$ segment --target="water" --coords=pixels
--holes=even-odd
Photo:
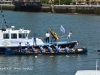
[[[89,69],[91,70],[95,69],[96,59],[98,59],[98,68],[100,71],[100,53],[99,53],[95,50],[99,50],[100,48],[100,27],[100,16],[95,15],[91,15],[73,14],[60,14],[46,13],[38,12],[40,13],[28,12],[20,12],[8,11],[4,11],[5,18],[8,26],[10,26],[14,25],[16,28],[17,29],[19,28],[30,29],[31,31],[30,37],[33,37],[33,34],[36,33],[38,38],[40,38],[43,40],[44,40],[46,32],[50,30],[48,29],[51,28],[57,33],[59,37],[59,41],[66,41],[67,36],[69,31],[72,31],[73,33],[70,40],[79,41],[79,47],[87,47],[88,51],[88,54],[86,55],[65,55],[40,55],[34,56],[36,55],[24,56],[12,56],[0,55],[0,75],[75,75],[76,71],[79,70],[85,70]],[[62,24],[66,30],[65,34],[60,31],[60,27]],[[1,23],[1,18],[0,21]]]

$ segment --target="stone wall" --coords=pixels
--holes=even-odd
[[[100,6],[96,5],[90,5],[92,6],[88,5],[52,5],[50,6],[48,7],[50,8],[40,8],[43,9],[48,10],[48,12],[59,13],[75,13],[88,14],[96,14],[100,15]],[[45,5],[45,7],[46,7],[46,6]]]
[[[88,14],[95,14],[100,15],[100,5],[49,5],[46,4],[42,5],[42,6],[40,10],[40,12],[46,12],[59,13],[75,13]],[[15,7],[13,6],[2,6],[2,9],[5,10],[14,10]]]

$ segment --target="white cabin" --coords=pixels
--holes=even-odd
[[[1,29],[0,30],[0,47],[5,46],[3,47],[7,46],[5,47],[14,46],[18,46],[21,41],[21,45],[24,46],[25,46],[28,41],[30,45],[31,45],[35,44],[32,42],[34,42],[33,38],[29,39],[28,37],[31,31],[32,30],[28,30],[22,29],[17,30],[13,29],[15,28],[15,26],[11,26],[11,28]],[[36,37],[37,45],[43,45],[44,44],[42,40],[37,38]]]
[[[77,71],[75,75],[100,75],[100,70],[80,70],[78,71]]]
[[[28,38],[28,36],[30,32],[30,30],[18,29],[20,30],[14,30],[15,26],[11,26],[11,28],[1,29],[0,32],[0,39],[23,39]]]
[[[78,70],[75,75],[100,75],[100,70],[97,70],[98,64],[97,66],[98,60],[96,60],[96,70]]]

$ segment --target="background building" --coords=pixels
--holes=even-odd
[[[80,5],[84,5],[88,4],[91,5],[89,4],[96,5],[100,4],[100,0],[72,0],[72,3],[78,5],[79,4]]]
[[[49,4],[50,2],[51,4],[55,1],[53,0],[49,0]]]

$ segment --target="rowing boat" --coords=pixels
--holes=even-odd
[[[30,49],[32,48],[28,49],[29,48],[22,49],[22,51],[20,51],[17,49],[6,48],[6,50],[5,54],[8,55],[39,55],[37,54],[50,55],[48,54],[53,55],[66,54],[87,54],[88,51],[87,48],[80,48],[76,49],[74,48],[66,50],[66,48],[59,48],[55,46],[50,46],[44,47],[40,46],[42,47],[37,47],[36,49],[36,47],[33,49],[34,48]]]

